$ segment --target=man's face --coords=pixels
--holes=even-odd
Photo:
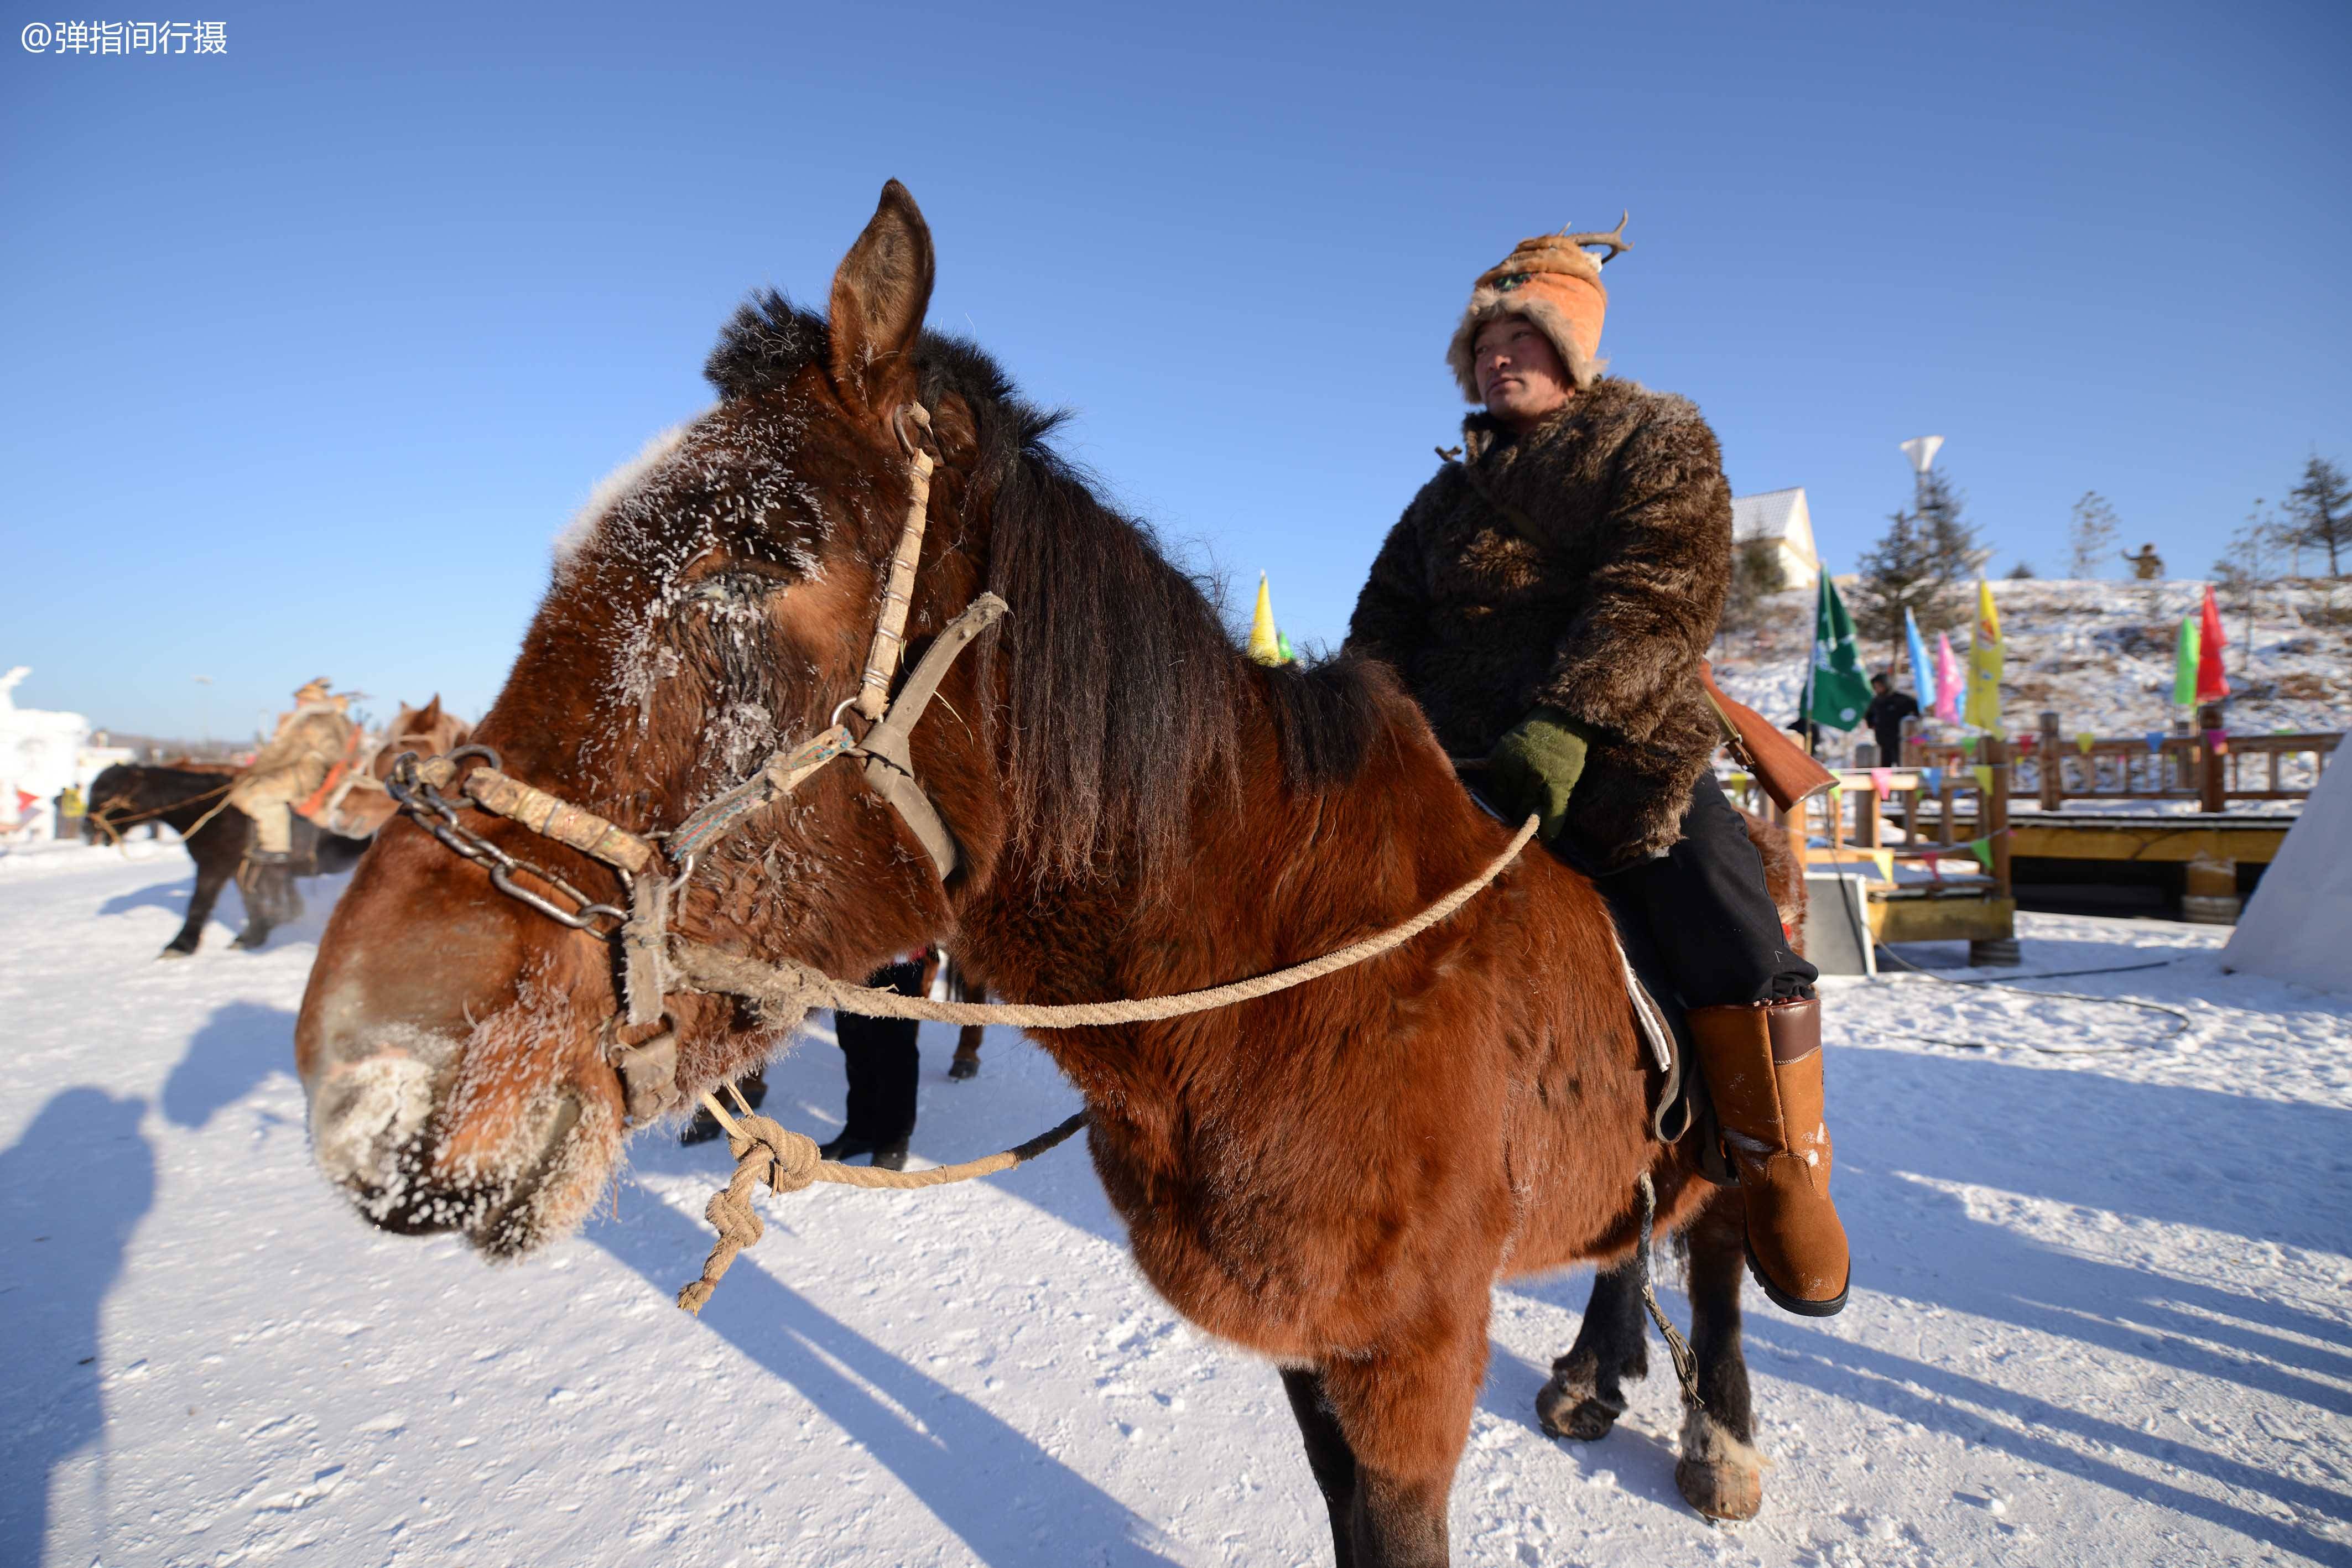
[[[1524,428],[1553,413],[1574,395],[1570,376],[1548,338],[1523,317],[1514,315],[1495,319],[1482,328],[1474,341],[1475,380],[1482,400],[1490,413],[1508,424]]]

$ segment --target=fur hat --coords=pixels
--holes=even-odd
[[[328,701],[331,682],[328,677],[318,677],[307,683],[296,690],[294,696],[297,704],[306,704]]]
[[[1610,233],[1558,234],[1524,239],[1502,262],[1481,274],[1448,349],[1447,359],[1467,402],[1480,402],[1475,367],[1475,343],[1478,330],[1489,322],[1513,314],[1525,318],[1549,339],[1579,390],[1589,389],[1607,367],[1597,352],[1608,298],[1601,278],[1602,265],[1631,246],[1622,237],[1625,216]],[[1588,245],[1607,245],[1609,254],[1598,257],[1582,247]]]

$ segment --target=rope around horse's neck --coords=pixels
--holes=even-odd
[[[999,1024],[1025,1029],[1102,1027],[1167,1019],[1256,999],[1337,972],[1390,951],[1446,918],[1491,883],[1508,867],[1538,831],[1539,819],[1530,816],[1500,854],[1475,876],[1405,922],[1307,962],[1226,985],[1153,998],[1074,1004],[981,1004],[944,1002],[843,982],[795,962],[772,965],[682,938],[673,938],[670,956],[676,972],[690,989],[744,996],[781,1017],[827,1005],[861,1015],[960,1024]]]
[[[85,821],[93,821],[108,835],[110,844],[127,856],[127,842],[121,830],[209,800],[215,795],[225,795],[236,781],[233,779],[219,786],[184,800],[129,815],[116,817],[104,806],[85,813]],[[202,816],[193,827],[182,832],[183,841],[189,838],[229,804],[225,800]]]
[[[696,943],[674,939],[670,961],[690,988],[740,996],[795,1018],[811,1008],[826,1004],[866,1015],[963,1023],[998,1023],[1030,1029],[1075,1028],[1151,1021],[1218,1009],[1287,989],[1390,951],[1450,915],[1496,880],[1534,836],[1540,820],[1530,815],[1503,852],[1473,878],[1405,922],[1308,962],[1223,986],[1158,998],[1066,1005],[936,1003],[890,991],[838,982],[802,965],[770,966]],[[908,1173],[823,1161],[814,1140],[754,1114],[730,1083],[727,1087],[742,1114],[733,1116],[707,1091],[699,1098],[727,1131],[737,1167],[728,1186],[711,1197],[704,1215],[719,1233],[698,1278],[679,1291],[677,1305],[698,1316],[740,1251],[760,1240],[764,1229],[751,1199],[762,1183],[782,1195],[821,1181],[867,1188],[911,1189],[948,1185],[995,1174],[1044,1153],[1073,1135],[1087,1119],[1083,1112],[1014,1149],[948,1166]]]

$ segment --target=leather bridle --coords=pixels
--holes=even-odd
[[[642,1124],[678,1104],[676,1031],[667,1025],[667,998],[688,988],[669,966],[667,928],[700,856],[752,812],[788,795],[839,757],[860,757],[866,780],[896,811],[925,850],[942,883],[959,867],[961,853],[955,837],[913,772],[909,737],[958,655],[1008,611],[1001,597],[984,592],[939,634],[894,698],[889,688],[900,664],[935,462],[909,424],[929,433],[929,411],[912,402],[894,412],[890,423],[908,463],[910,499],[858,691],[836,707],[827,729],[769,757],[754,773],[666,831],[640,834],[505,773],[493,747],[470,744],[428,760],[403,752],[383,783],[401,810],[456,854],[485,868],[494,888],[563,925],[599,934],[619,946],[623,1006],[603,1028],[603,1053],[619,1075],[632,1124]],[[608,866],[619,879],[628,907],[597,901],[559,874],[510,853],[467,826],[459,815],[467,807],[506,818]],[[623,1043],[622,1030],[663,1025],[637,1044]],[[519,874],[535,879],[571,905],[521,884]],[[866,722],[857,735],[840,721],[854,707]]]

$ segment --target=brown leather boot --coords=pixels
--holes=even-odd
[[[1823,1119],[1823,1087],[1818,1000],[1692,1009],[1687,1015],[1705,1082],[1723,1132],[1725,1150],[1745,1196],[1748,1261],[1767,1295],[1782,1309],[1806,1316],[1832,1316],[1844,1306],[1851,1275],[1847,1237],[1829,1197],[1832,1147]]]

